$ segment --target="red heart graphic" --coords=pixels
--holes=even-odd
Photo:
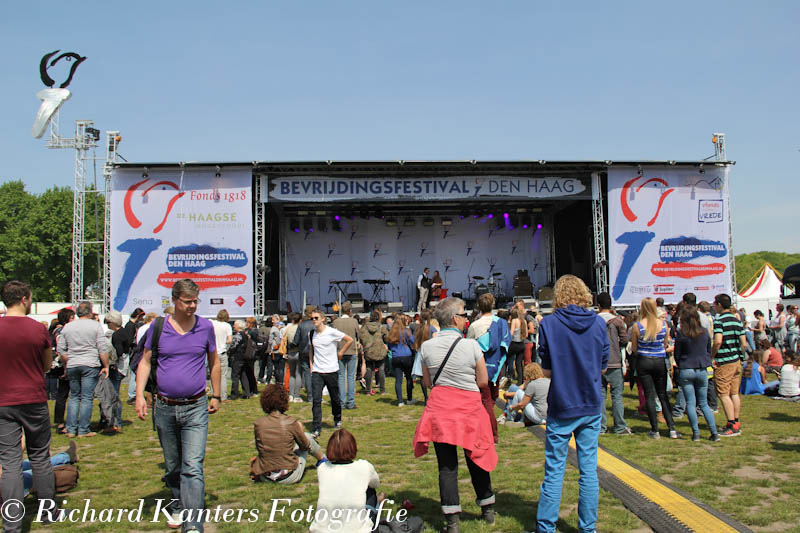
[[[631,222],[636,221],[638,217],[631,209],[628,203],[628,194],[632,184],[644,176],[638,176],[624,183],[621,194],[621,203],[623,215]],[[668,195],[676,189],[670,188],[665,190],[661,195],[654,216],[648,221],[647,226],[652,226],[658,218],[661,209]],[[635,191],[638,192],[649,183],[654,182],[660,183],[666,187],[668,186],[667,182],[660,178],[650,178],[639,186]]]
[[[132,207],[132,199],[139,186],[147,182],[150,178],[145,178],[129,187],[124,198],[124,211],[125,217],[130,226],[135,229],[140,227],[142,223],[134,213]],[[164,228],[166,221],[174,205],[186,192],[180,192],[171,198],[168,204],[163,218],[160,224],[153,229],[153,233],[158,233]],[[141,196],[144,197],[154,188],[163,185],[171,187],[178,191],[179,189],[177,185],[169,181],[159,181],[142,192]]]

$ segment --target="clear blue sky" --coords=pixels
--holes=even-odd
[[[712,154],[711,132],[726,132],[729,158],[738,161],[732,172],[734,253],[762,250],[800,252],[795,212],[800,142],[797,132],[799,71],[800,3],[793,1],[747,2],[688,2],[426,1],[380,2],[363,0],[350,2],[47,2],[5,2],[0,9],[0,40],[4,49],[0,90],[0,181],[22,179],[31,192],[73,183],[73,152],[49,151],[29,134],[39,103],[34,94],[42,88],[37,69],[42,55],[53,50],[75,51],[88,57],[70,87],[74,95],[61,112],[62,131],[69,131],[77,118],[91,118],[100,130],[120,129],[124,138],[119,152],[131,161],[393,159],[701,159]]]

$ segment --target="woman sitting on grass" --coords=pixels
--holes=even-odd
[[[289,397],[282,385],[270,384],[265,387],[260,396],[261,406],[266,415],[254,421],[255,444],[259,456],[251,458],[250,475],[255,482],[268,481],[284,484],[297,483],[302,479],[309,453],[319,461],[323,460],[321,448],[311,434],[304,432],[302,425],[294,418],[284,414],[288,408]]]
[[[749,354],[748,360],[743,369],[743,375],[740,387],[740,394],[749,395],[753,395],[764,394],[766,379],[766,373],[763,366],[759,364],[764,355],[762,350],[755,350]]]
[[[524,381],[521,388],[513,384],[501,396],[508,401],[504,402],[500,397],[497,401],[497,406],[504,409],[504,413],[497,422],[504,422],[508,426],[516,423],[523,425],[523,416],[535,425],[545,423],[547,415],[547,400],[550,384],[550,379],[544,376],[541,366],[537,363],[530,363],[524,367],[523,373]]]
[[[344,428],[333,432],[328,442],[326,452],[328,460],[319,466],[317,472],[319,486],[317,508],[314,521],[311,525],[309,532],[323,532],[328,533],[332,531],[360,533],[367,533],[373,530],[374,511],[378,503],[378,496],[375,491],[379,483],[379,477],[373,465],[365,460],[356,460],[357,446],[354,436]]]
[[[787,349],[784,355],[784,364],[781,368],[780,373],[780,383],[778,391],[778,396],[789,398],[795,398],[800,397],[800,356],[792,351]]]

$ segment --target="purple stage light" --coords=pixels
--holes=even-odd
[[[474,219],[478,219],[480,217],[478,216],[480,215],[477,214],[473,215],[473,217]]]
[[[528,229],[529,226],[526,224],[524,224],[523,227],[523,229]]]
[[[503,216],[505,219],[509,219],[509,212],[508,214],[507,212],[503,214]]]
[[[298,228],[294,228],[294,230],[292,230],[296,233],[299,233],[300,231],[300,229]]]
[[[542,224],[540,223],[538,224],[537,225],[537,229],[542,229]]]
[[[493,214],[489,214],[487,218],[490,219],[492,219],[494,215]]]
[[[340,221],[340,217],[339,215],[335,215],[334,218],[336,221]]]
[[[309,228],[309,230],[307,230],[311,233],[315,231],[314,230],[313,228]]]

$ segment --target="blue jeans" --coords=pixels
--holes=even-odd
[[[21,466],[23,479],[24,495],[27,496],[33,486],[33,475],[32,464],[28,459],[22,461],[22,465]],[[70,464],[70,457],[66,452],[61,452],[50,457],[51,466],[59,466],[61,465]]]
[[[339,369],[339,375],[338,379],[339,387],[339,391],[342,407],[352,409],[355,405],[355,378],[358,355],[345,355],[338,361]]]
[[[124,377],[117,369],[110,369],[109,374],[109,378],[119,398],[119,390]],[[114,410],[113,416],[113,420],[109,421],[112,426],[121,427],[122,425],[122,405],[121,398]]]
[[[534,424],[539,425],[545,420],[546,416],[541,416],[538,414],[532,401],[525,406],[522,413],[518,412],[510,408],[515,405],[521,402],[524,396],[524,390],[516,385],[511,385],[507,392],[511,392],[515,393],[513,399],[510,401],[506,402],[504,410],[507,419],[518,422],[522,420],[522,414]]]
[[[537,513],[537,532],[554,532],[558,519],[564,474],[570,439],[574,433],[580,475],[579,481],[578,526],[580,532],[594,532],[597,519],[599,492],[599,483],[597,475],[597,449],[601,418],[600,414],[567,419],[558,419],[551,416],[547,419],[544,480],[541,487]]]
[[[70,387],[70,395],[67,409],[66,432],[73,434],[82,435],[90,432],[90,423],[92,414],[94,391],[99,377],[100,367],[76,366],[67,368],[67,377]]]
[[[698,420],[696,409],[696,404],[698,404],[705,418],[712,435],[717,434],[717,428],[713,412],[708,405],[707,400],[708,377],[706,368],[700,369],[678,369],[678,383],[686,399],[686,410],[693,433],[694,434],[699,434]]]
[[[745,335],[747,344],[749,347],[751,352],[755,350],[755,342],[753,332],[749,330],[745,330]]]
[[[601,433],[605,432],[607,428],[607,411],[605,405],[609,385],[611,389],[612,407],[612,414],[614,422],[613,432],[618,434],[623,432],[627,426],[624,416],[623,393],[625,383],[621,368],[609,368],[602,377],[603,387],[603,396],[604,402],[601,417]]]
[[[308,353],[299,355],[303,387],[305,388],[308,401],[311,402],[312,398],[312,390],[311,373],[309,363],[309,357]]]
[[[672,410],[673,418],[679,418],[683,415],[686,410],[686,402],[685,395],[682,389],[678,386],[675,398],[675,402]]]
[[[128,400],[135,399],[136,395],[136,379],[135,372],[129,370],[128,393]]]
[[[170,506],[170,512],[175,513],[184,511],[184,530],[193,527],[203,530],[203,525],[201,513],[204,508],[204,479],[203,464],[205,456],[209,417],[207,397],[202,397],[199,401],[190,405],[168,405],[159,399],[155,399],[155,423],[163,453],[165,466],[164,480],[176,502]]]

